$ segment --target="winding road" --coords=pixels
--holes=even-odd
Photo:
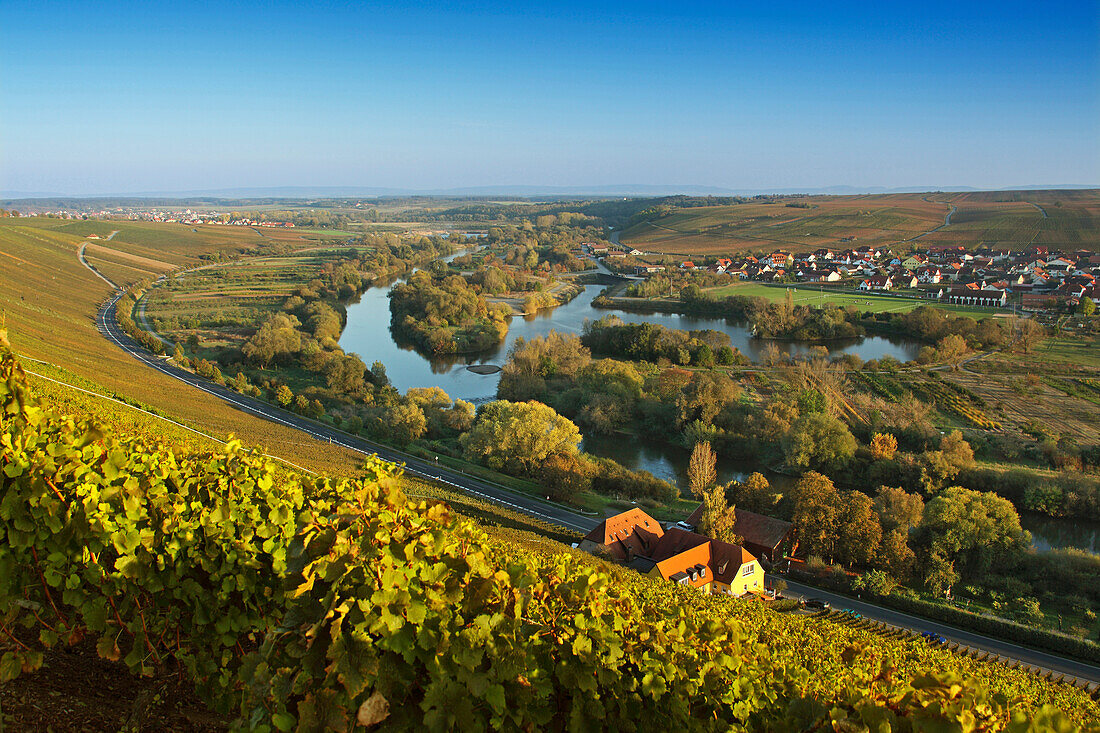
[[[952,216],[956,213],[957,209],[956,205],[950,205],[950,210],[945,214],[944,223],[940,225],[908,239],[903,240],[898,244],[910,242],[917,240],[942,229],[950,225]],[[929,199],[923,199],[927,201]]]
[[[584,534],[596,526],[599,520],[529,495],[523,494],[343,432],[329,426],[222,387],[175,366],[145,350],[122,331],[117,322],[115,308],[125,291],[118,290],[98,311],[95,324],[102,335],[141,363],[189,386],[214,396],[249,414],[298,430],[318,440],[328,442],[365,455],[377,455],[384,460],[403,464],[407,473],[425,480],[453,488],[478,498],[536,518],[545,522]],[[935,633],[957,642],[1042,671],[1049,671],[1096,686],[1100,684],[1100,667],[1002,641],[889,609],[788,581],[788,595],[796,594],[829,600],[836,608],[851,608],[867,618],[914,631]]]
[[[329,426],[222,387],[175,366],[145,350],[122,331],[116,320],[115,307],[122,295],[121,291],[114,295],[100,308],[96,318],[97,328],[107,339],[144,364],[189,386],[214,396],[245,412],[303,432],[316,439],[343,447],[365,455],[376,454],[384,460],[404,464],[406,473],[430,481],[457,489],[473,496],[583,534],[595,527],[598,522],[595,518],[583,515],[528,495],[506,489],[448,468],[348,434]]]

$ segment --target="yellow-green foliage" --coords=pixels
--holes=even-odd
[[[780,616],[757,603],[736,604],[645,579],[519,540],[493,539],[443,504],[411,501],[395,486],[392,467],[373,462],[363,480],[338,482],[276,473],[270,463],[233,442],[217,453],[177,455],[170,444],[108,433],[91,422],[64,417],[33,399],[14,359],[0,339],[0,680],[39,666],[42,648],[94,637],[101,656],[121,660],[136,673],[177,668],[191,677],[203,698],[246,730],[351,730],[357,723],[394,729],[843,730],[1021,730],[1071,727],[1049,702],[1085,723],[1096,711],[1085,696],[1063,685],[1009,675],[1001,678],[980,665],[952,668],[940,651],[879,640],[842,627]],[[38,632],[37,649],[8,633],[17,623]]]

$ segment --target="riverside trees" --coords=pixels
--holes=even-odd
[[[425,271],[419,271],[411,276],[406,283],[394,286],[390,292],[390,305],[392,324],[402,334],[418,346],[434,354],[463,353],[483,350],[500,342],[507,332],[507,319],[511,310],[503,304],[490,304],[458,274],[437,279]]]

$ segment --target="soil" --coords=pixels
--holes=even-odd
[[[227,722],[207,709],[196,697],[189,681],[174,674],[150,678],[132,676],[124,665],[98,658],[94,643],[86,642],[74,647],[47,651],[44,665],[39,671],[0,685],[0,733],[102,731],[122,731],[200,733],[228,730]]]

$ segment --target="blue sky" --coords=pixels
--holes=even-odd
[[[425,189],[494,185],[688,184],[760,189],[834,186],[1001,186],[1100,182],[1100,1],[1071,3],[952,2],[782,3],[770,8],[763,3],[622,2],[492,3],[20,3],[6,5],[0,25],[0,189],[80,194],[270,186],[377,186]]]

